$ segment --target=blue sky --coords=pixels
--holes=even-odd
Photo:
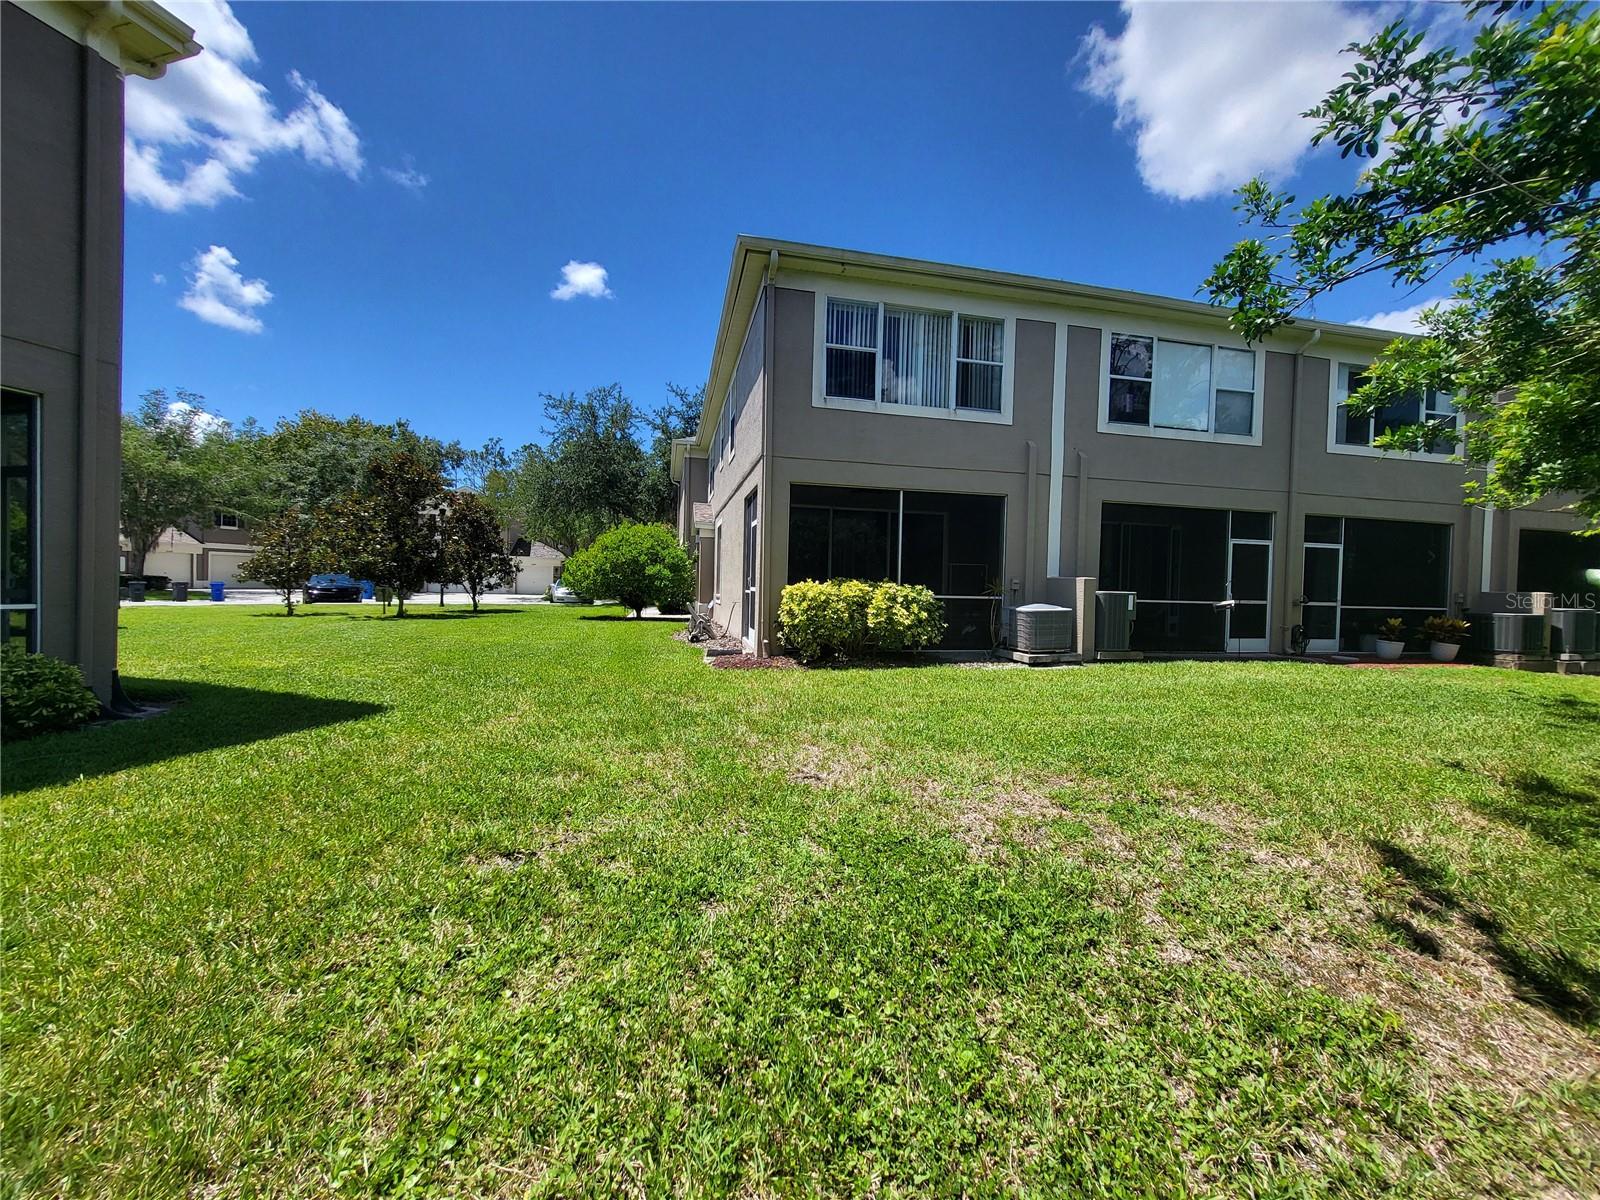
[[[1239,232],[1228,187],[1263,169],[1305,194],[1344,184],[1354,168],[1329,154],[1302,155],[1309,127],[1295,118],[1339,73],[1337,49],[1384,14],[1333,5],[828,5],[240,4],[171,4],[211,49],[158,82],[130,81],[124,394],[128,403],[148,387],[191,388],[226,418],[271,421],[305,407],[384,420],[406,417],[420,430],[475,445],[496,434],[513,446],[540,437],[538,395],[618,382],[643,406],[661,402],[666,381],[697,385],[705,375],[734,236],[746,232],[1188,296]],[[1320,316],[1343,320],[1406,309],[1441,293],[1406,295],[1375,281],[1323,303]],[[568,262],[603,266],[576,270],[577,294],[553,299]]]

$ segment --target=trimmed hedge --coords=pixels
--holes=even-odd
[[[639,615],[644,607],[655,606],[665,612],[675,607],[685,611],[695,595],[695,562],[680,545],[672,531],[663,525],[622,524],[600,535],[590,546],[568,557],[563,565],[561,582],[579,595],[595,599],[614,599]]]
[[[899,653],[926,649],[939,641],[945,630],[942,605],[926,587],[885,582],[874,584],[858,580],[836,580],[827,582],[807,581],[786,586],[781,595],[778,616],[778,638],[783,649],[802,661],[854,658],[873,653]]]
[[[30,653],[17,643],[9,643],[0,652],[0,740],[13,741],[43,733],[76,728],[99,715],[100,705],[76,666],[41,654]]]

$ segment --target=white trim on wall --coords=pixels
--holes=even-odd
[[[812,406],[901,416],[1009,425],[1013,423],[1016,315],[1005,306],[976,298],[922,289],[911,289],[864,281],[842,279],[815,283]],[[827,307],[829,299],[854,301],[879,305],[876,393],[881,396],[883,305],[949,314],[951,318],[951,402],[949,407],[922,406],[826,396],[826,349]],[[1003,356],[1000,412],[954,407],[954,391],[961,316],[1003,321]]]
[[[1047,577],[1060,576],[1061,565],[1062,508],[1064,489],[1064,463],[1067,450],[1066,433],[1066,395],[1067,343],[1070,327],[1068,321],[1058,320],[1053,323],[1055,333],[1051,412],[1051,460],[1048,511]]]
[[[1101,341],[1097,376],[1096,427],[1098,433],[1259,447],[1263,442],[1265,353],[1262,344],[1247,345],[1227,332],[1166,322],[1153,322],[1143,318],[1106,314],[1099,322]],[[1214,425],[1217,390],[1216,349],[1227,349],[1250,353],[1254,356],[1253,405],[1250,435],[1216,433],[1210,430],[1192,430],[1117,422],[1109,420],[1111,348],[1112,334],[1212,347],[1208,422]],[[1151,386],[1154,393],[1154,362],[1153,358]]]
[[[1339,412],[1347,395],[1342,378],[1346,367],[1366,368],[1371,365],[1372,358],[1357,355],[1341,354],[1330,358],[1329,389],[1326,430],[1326,448],[1329,453],[1375,458],[1440,462],[1462,462],[1455,448],[1445,451],[1424,451],[1390,450],[1374,446],[1340,443],[1337,437]],[[1457,431],[1460,431],[1460,416],[1457,412]]]

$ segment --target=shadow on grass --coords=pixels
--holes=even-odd
[[[141,704],[171,706],[139,718],[99,722],[78,731],[52,734],[5,745],[4,793],[12,794],[100,776],[228,746],[239,745],[376,715],[388,709],[380,704],[187,681],[125,679],[127,692]]]
[[[1600,703],[1567,694],[1554,695],[1530,694],[1522,692],[1512,693],[1519,705],[1540,709],[1545,716],[1559,723],[1583,726],[1600,725]]]
[[[1600,971],[1555,947],[1518,945],[1495,917],[1459,900],[1445,875],[1391,842],[1374,840],[1368,842],[1385,866],[1395,873],[1423,899],[1440,909],[1458,914],[1488,941],[1491,960],[1523,999],[1542,1005],[1563,1020],[1584,1027],[1600,1019]]]

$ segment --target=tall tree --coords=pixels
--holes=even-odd
[[[288,616],[294,615],[294,592],[304,587],[312,574],[325,564],[328,554],[323,540],[326,532],[313,517],[297,507],[292,507],[261,522],[253,531],[258,550],[240,566],[242,577],[261,581],[280,594]]]
[[[321,522],[332,560],[342,570],[394,592],[398,602],[397,616],[404,617],[406,597],[418,591],[442,569],[438,525],[446,486],[444,476],[436,464],[406,449],[381,453],[369,462],[361,486],[327,508]]]
[[[1578,4],[1474,3],[1467,10],[1483,21],[1467,50],[1428,46],[1426,33],[1398,19],[1366,42],[1347,47],[1356,60],[1340,85],[1306,115],[1319,122],[1311,142],[1337,144],[1342,155],[1368,161],[1352,190],[1304,203],[1257,178],[1239,190],[1242,211],[1270,237],[1239,242],[1204,282],[1214,302],[1234,306],[1232,325],[1252,341],[1291,321],[1318,297],[1354,279],[1377,274],[1416,289],[1462,263],[1481,267],[1456,279],[1452,303],[1432,308],[1423,318],[1424,337],[1389,345],[1350,404],[1362,412],[1432,389],[1451,393],[1467,416],[1462,434],[1469,457],[1488,466],[1484,483],[1468,482],[1468,499],[1515,507],[1553,495],[1572,494],[1592,533],[1600,531],[1600,140],[1600,10]],[[1442,423],[1394,430],[1378,440],[1393,449],[1427,449],[1458,436]],[[1520,253],[1532,240],[1540,254]]]
[[[143,575],[146,555],[154,549],[164,531],[198,518],[226,498],[218,494],[227,439],[226,426],[205,409],[203,396],[178,388],[175,400],[163,388],[144,391],[137,414],[124,414],[122,424],[121,527],[130,544],[129,574]]]
[[[516,563],[506,549],[503,529],[493,507],[477,493],[459,489],[447,497],[441,516],[441,535],[444,578],[461,584],[468,591],[474,613],[478,610],[480,598],[486,590],[507,585],[516,578]]]
[[[633,518],[640,510],[646,458],[634,431],[640,415],[618,384],[591,390],[580,399],[573,394],[542,396],[550,436],[546,446],[527,445],[518,453],[507,505],[530,539],[543,540],[568,554],[586,545],[607,528]]]
[[[648,522],[672,520],[676,497],[676,487],[671,478],[671,446],[675,440],[691,436],[696,432],[703,405],[704,385],[692,391],[670,381],[666,386],[669,398],[645,418],[651,435],[638,519]]]
[[[460,466],[464,455],[459,445],[417,433],[403,420],[390,424],[369,421],[359,416],[340,418],[308,408],[264,431],[248,422],[237,436],[240,465],[235,493],[249,496],[239,507],[261,517],[293,506],[312,513],[364,486],[369,465],[378,457],[404,451],[446,476]]]

